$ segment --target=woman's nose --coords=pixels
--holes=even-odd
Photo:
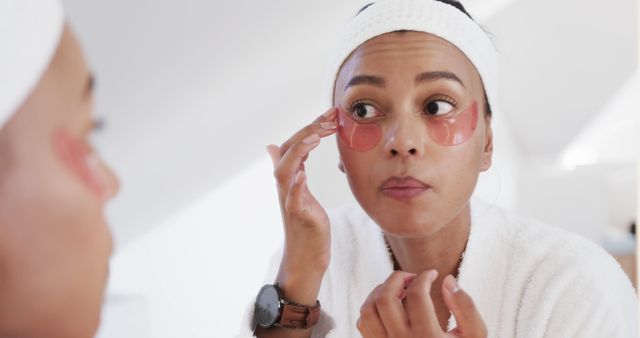
[[[118,193],[120,189],[120,183],[118,178],[110,166],[103,162],[102,163],[102,170],[104,189],[104,200],[105,202],[115,197]]]
[[[426,131],[424,123],[419,116],[405,116],[397,118],[392,126],[385,135],[385,142],[384,151],[391,157],[413,157],[418,158],[423,156],[425,144]]]
[[[108,171],[110,179],[110,199],[114,197],[119,193],[120,189],[120,181],[116,174],[115,174],[111,168],[107,168]]]

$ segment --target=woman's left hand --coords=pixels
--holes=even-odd
[[[454,277],[449,275],[443,280],[442,291],[445,303],[449,310],[454,316],[458,326],[445,333],[440,326],[430,292],[432,284],[437,276],[437,270],[429,270],[417,275],[400,271],[394,271],[385,282],[374,289],[366,300],[361,309],[361,315],[357,322],[357,327],[364,338],[407,337],[426,337],[433,338],[450,337],[487,338],[487,329],[471,297],[457,285]]]

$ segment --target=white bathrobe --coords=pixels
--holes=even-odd
[[[615,260],[597,245],[574,234],[552,227],[515,217],[499,209],[476,200],[471,201],[472,217],[470,235],[458,278],[459,284],[470,294],[487,326],[490,337],[540,338],[545,337],[589,337],[598,338],[621,337],[637,337],[637,297],[628,278]],[[359,207],[348,207],[330,213],[332,236],[332,259],[323,281],[319,296],[323,311],[318,324],[314,327],[312,337],[340,338],[360,337],[355,325],[362,304],[372,290],[392,273],[393,265],[379,228]],[[239,337],[251,337],[252,305],[246,315],[248,319]],[[274,264],[269,280],[273,281],[278,267]],[[452,315],[449,320],[449,328],[455,327],[455,320]]]

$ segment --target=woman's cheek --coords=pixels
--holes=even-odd
[[[365,205],[375,197],[376,189],[375,177],[379,176],[375,171],[376,169],[381,170],[380,164],[376,162],[377,156],[374,156],[374,151],[366,152],[356,152],[343,145],[339,145],[339,151],[341,155],[341,159],[349,185],[353,195],[361,204]]]

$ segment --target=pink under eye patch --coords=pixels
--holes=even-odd
[[[70,170],[76,174],[79,179],[87,185],[92,192],[102,198],[107,195],[107,188],[104,177],[100,175],[102,170],[99,166],[99,161],[96,155],[87,144],[80,138],[73,136],[66,130],[57,130],[53,135],[53,143],[56,151],[60,159]]]
[[[478,106],[476,101],[474,101],[467,109],[460,113],[453,116],[441,116],[432,117],[427,120],[427,130],[431,139],[440,144],[446,146],[452,146],[461,144],[471,138],[477,126],[478,114]]]
[[[375,147],[379,142],[382,137],[382,130],[378,123],[357,123],[348,112],[344,111],[341,107],[338,107],[338,113],[337,117],[338,127],[338,133],[340,138],[347,146],[356,151],[367,151]]]
[[[477,127],[478,115],[478,106],[475,100],[466,110],[452,116],[447,115],[443,116],[430,116],[426,118],[426,126],[427,132],[431,139],[441,145],[446,146],[455,146],[463,143],[472,137]],[[367,151],[375,147],[380,141],[382,137],[382,129],[379,124],[375,122],[369,123],[357,123],[349,113],[338,106],[338,113],[337,117],[338,127],[338,134],[341,141],[351,149],[362,152]]]

